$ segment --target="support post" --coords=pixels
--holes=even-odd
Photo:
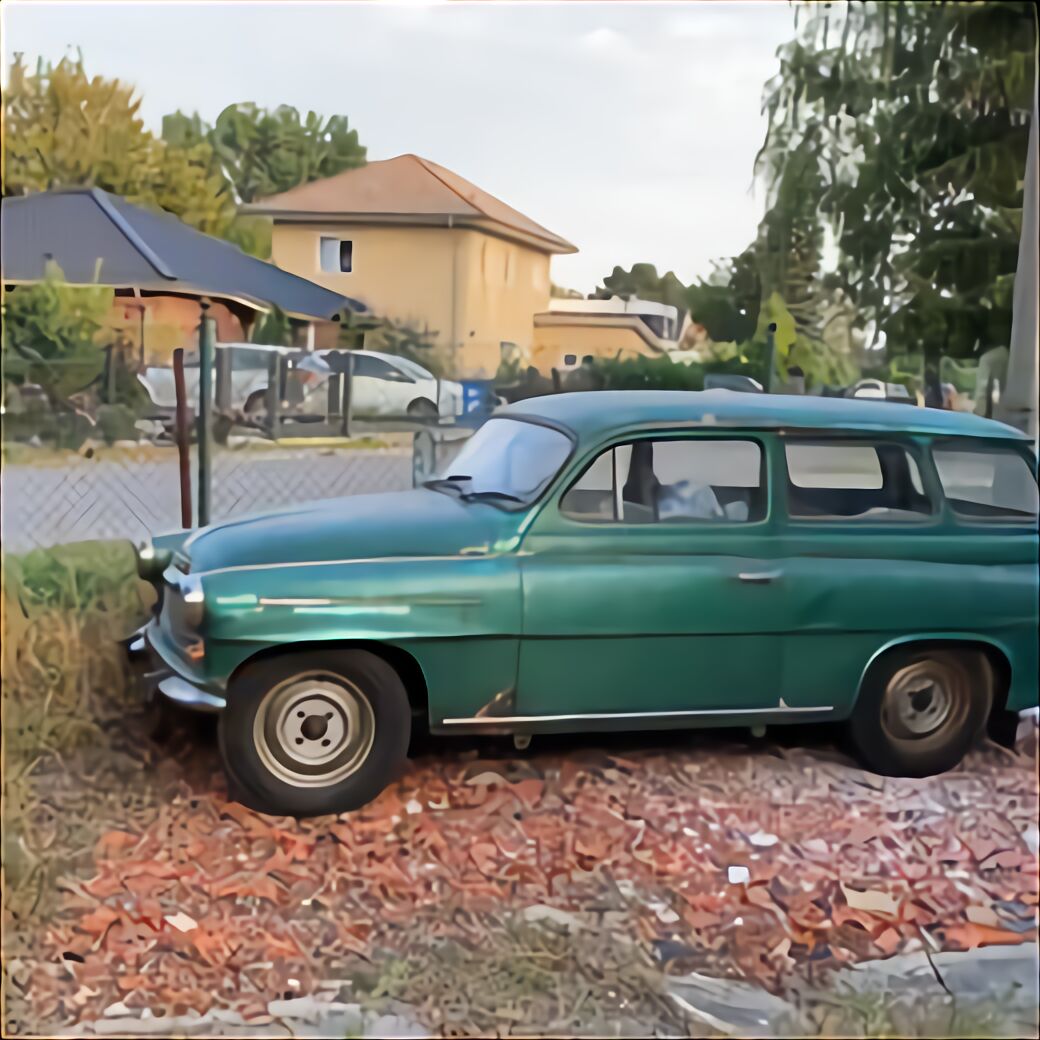
[[[279,430],[280,416],[280,359],[278,353],[272,352],[268,359],[268,380],[266,392],[266,404],[268,432],[271,439],[276,439]]]
[[[184,348],[176,348],[172,354],[175,395],[175,435],[178,452],[181,517],[182,528],[189,530],[192,526],[192,506],[188,409],[184,373]]]
[[[344,437],[349,437],[350,433],[352,402],[352,388],[354,361],[354,352],[347,352],[347,364],[343,376],[342,411],[342,433]]]
[[[769,324],[767,328],[767,366],[765,392],[772,393],[775,379],[775,359],[776,349],[775,342],[776,322]]]
[[[217,412],[224,413],[230,411],[232,386],[231,379],[231,363],[232,359],[231,352],[227,347],[215,349],[215,378],[216,382],[215,391]]]
[[[327,382],[327,401],[326,416],[329,426],[339,426],[342,418],[342,379],[340,373],[332,371]]]
[[[212,471],[211,467],[213,387],[213,376],[215,345],[215,320],[207,315],[209,304],[205,300],[202,304],[202,319],[200,323],[199,346],[199,409],[197,422],[198,480],[198,521],[200,528],[208,525],[210,519]]]

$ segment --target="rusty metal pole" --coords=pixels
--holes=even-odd
[[[182,527],[188,529],[192,527],[192,507],[189,426],[184,371],[184,348],[176,348],[173,353],[173,368],[176,406],[175,415],[175,433],[178,452]]]

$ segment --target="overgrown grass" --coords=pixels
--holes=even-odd
[[[137,627],[146,615],[148,587],[137,578],[132,547],[126,542],[86,542],[2,558],[2,695],[5,779],[38,756],[65,752],[88,738],[97,722],[124,708],[130,677],[117,640]]]
[[[79,769],[70,768],[71,757],[85,749],[107,758],[110,744],[102,728],[125,715],[132,706],[133,682],[118,640],[139,625],[148,612],[150,588],[137,578],[132,547],[126,542],[89,542],[3,557],[0,575],[0,626],[2,675],[0,764],[3,772],[3,877],[5,934],[24,942],[34,931],[33,921],[48,911],[54,897],[56,879],[97,836],[78,803],[91,794],[91,780],[82,781]],[[12,946],[5,936],[5,953]]]

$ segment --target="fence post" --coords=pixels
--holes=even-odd
[[[777,356],[777,344],[776,339],[777,325],[776,321],[771,321],[768,329],[765,330],[765,342],[769,344],[765,351],[765,362],[769,367],[765,369],[765,393],[773,393],[773,385],[774,377],[773,370],[776,366]]]
[[[273,439],[277,438],[280,416],[280,359],[277,353],[273,352],[268,356],[268,381],[266,395],[267,424],[269,436]]]
[[[348,361],[343,377],[342,412],[342,433],[344,437],[350,437],[352,398],[352,385],[354,361],[354,352],[347,352]]]
[[[210,518],[211,494],[211,450],[213,397],[212,391],[215,344],[215,320],[207,316],[208,302],[202,302],[203,315],[200,325],[200,358],[198,432],[198,522],[200,527],[208,525]]]
[[[326,419],[330,429],[334,426],[339,426],[342,418],[342,384],[340,372],[331,372],[327,384],[327,396]]]
[[[189,429],[187,409],[187,398],[184,375],[184,348],[176,348],[173,353],[173,368],[176,406],[175,415],[175,432],[178,454],[182,528],[189,530],[192,526],[192,498],[191,491]]]
[[[109,344],[105,349],[104,380],[104,403],[110,405],[115,403],[116,393],[116,349],[114,344]]]

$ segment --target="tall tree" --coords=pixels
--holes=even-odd
[[[818,211],[831,227],[839,256],[838,275],[863,320],[886,334],[890,348],[965,356],[1008,341],[1011,295],[1020,227],[1027,131],[1035,88],[1036,20],[1034,5],[1018,0],[978,3],[955,0],[941,4],[896,2],[802,5],[796,38],[780,50],[781,72],[767,87],[768,130],[758,166],[772,190],[767,225],[796,228],[808,212]],[[789,177],[800,183],[803,172],[813,174],[794,197],[784,197]]]
[[[168,210],[204,232],[221,234],[228,226],[235,212],[221,176],[213,170],[211,147],[200,140],[185,148],[176,148],[148,132],[139,116],[140,101],[132,87],[114,79],[87,76],[82,59],[64,58],[56,64],[39,62],[34,72],[27,69],[19,54],[11,67],[8,86],[4,93],[4,195],[15,195],[77,185],[96,186],[134,201]]]
[[[287,190],[299,184],[330,176],[365,164],[367,150],[359,143],[357,131],[350,129],[347,117],[342,115],[323,117],[310,110],[303,118],[295,108],[285,105],[269,110],[250,103],[238,103],[223,109],[212,128],[204,124],[197,114],[190,116],[178,112],[163,119],[163,137],[184,148],[203,141],[211,146],[215,159],[234,192],[237,202],[247,202]]]

